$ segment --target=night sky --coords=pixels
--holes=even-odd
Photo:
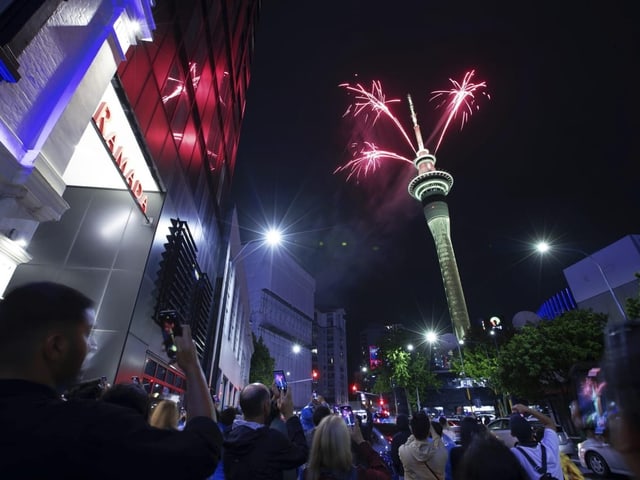
[[[392,109],[410,132],[406,94],[411,93],[425,139],[441,114],[429,100],[431,90],[450,88],[449,78],[460,80],[466,71],[476,69],[476,81],[485,80],[491,100],[479,101],[480,108],[462,130],[451,128],[437,154],[437,167],[454,175],[454,185],[448,197],[453,242],[471,321],[497,315],[508,321],[520,310],[536,311],[544,301],[566,285],[561,270],[582,258],[574,253],[559,253],[543,259],[532,253],[531,245],[542,237],[564,246],[593,252],[639,229],[640,208],[635,71],[638,58],[637,18],[629,2],[504,2],[498,9],[493,2],[380,1],[331,0],[320,2],[269,0],[263,2],[234,182],[234,195],[239,211],[243,241],[251,240],[262,227],[275,222],[287,231],[287,247],[317,280],[317,305],[345,307],[352,346],[361,326],[397,322],[418,330],[430,327],[449,329],[446,301],[434,246],[419,203],[407,194],[407,183],[416,173],[411,165],[390,161],[362,183],[346,182],[346,175],[332,172],[351,158],[347,147],[354,131],[342,117],[350,99],[339,83],[380,80],[387,97],[404,99]],[[378,140],[387,148],[412,155],[389,126],[389,136]]]

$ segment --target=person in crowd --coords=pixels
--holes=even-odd
[[[314,410],[312,418],[314,427],[311,431],[305,432],[305,434],[309,448],[311,448],[313,436],[319,424],[323,418],[334,413],[328,405],[322,405],[318,405]]]
[[[239,401],[244,419],[236,419],[232,429],[223,443],[223,458],[225,479],[230,480],[261,479],[282,479],[283,471],[297,468],[307,461],[308,448],[300,420],[293,412],[293,406],[290,389],[282,391],[277,401],[277,406],[286,424],[288,435],[283,434],[267,425],[271,417],[271,394],[268,387],[260,383],[252,383],[242,388]]]
[[[303,473],[304,480],[391,480],[391,473],[380,456],[363,437],[358,421],[353,427],[348,427],[341,416],[330,414],[321,420],[314,435],[308,464]],[[354,462],[354,453],[358,461]]]
[[[271,411],[269,419],[267,423],[269,427],[278,431],[287,437],[288,433],[286,424],[278,407],[278,401],[281,395],[281,392],[274,382],[271,386]],[[300,467],[283,471],[283,480],[295,480],[298,476],[298,471]]]
[[[446,443],[455,443],[455,433],[451,429],[447,419],[444,415],[439,417],[438,421],[442,427],[443,431],[442,439]]]
[[[467,416],[460,421],[460,445],[451,448],[449,452],[449,458],[447,463],[451,473],[451,478],[455,480],[461,480],[465,477],[461,477],[459,466],[462,458],[466,450],[475,436],[481,436],[482,430],[475,418]]]
[[[238,411],[236,407],[229,406],[222,410],[218,416],[218,425],[223,436],[223,440],[227,438],[229,433],[232,429],[233,423],[238,415]],[[221,459],[216,468],[215,472],[210,478],[210,480],[224,480],[224,461]]]
[[[516,457],[502,441],[493,435],[473,435],[471,440],[464,452],[459,465],[459,478],[467,480],[530,480],[524,469]]]
[[[313,423],[313,413],[315,409],[318,405],[323,405],[328,406],[328,405],[323,396],[314,393],[311,398],[309,402],[303,408],[300,413],[300,419],[304,432],[306,433],[313,429],[315,426]]]
[[[613,447],[622,455],[625,463],[635,476],[640,478],[640,376],[633,373],[640,363],[640,320],[636,319],[617,324],[607,330],[605,341],[604,373],[607,384],[607,392],[609,403],[609,411],[607,417],[608,438]]]
[[[188,386],[185,394],[190,410],[190,419],[183,431],[166,431],[153,428],[139,413],[130,408],[93,399],[65,399],[59,394],[80,380],[85,361],[97,348],[92,333],[95,322],[94,302],[77,290],[54,282],[36,282],[23,285],[10,291],[0,303],[0,394],[0,422],[4,429],[0,445],[2,453],[2,476],[14,479],[48,478],[62,476],[67,479],[112,479],[115,472],[126,472],[129,478],[161,478],[204,479],[213,472],[217,464],[222,438],[215,421],[215,415],[207,383],[199,362],[189,326],[184,326],[182,335],[176,337],[178,366],[184,371]]]
[[[180,416],[180,412],[178,406],[173,400],[163,399],[156,404],[151,413],[149,420],[151,426],[162,429],[177,430]]]
[[[101,395],[100,400],[106,402],[123,406],[130,408],[142,415],[145,420],[148,419],[150,400],[149,396],[141,385],[133,383],[118,383],[109,388]]]
[[[555,423],[550,417],[522,404],[515,404],[512,408],[513,413],[510,418],[510,427],[511,435],[518,439],[517,443],[511,450],[524,468],[531,480],[538,480],[543,474],[548,472],[554,479],[560,480],[564,479],[562,469],[557,432]],[[524,415],[531,415],[543,424],[544,428],[543,435],[539,442],[535,439],[531,424]]]
[[[409,422],[409,417],[405,414],[397,414],[396,420],[397,432],[393,435],[391,443],[391,457],[396,476],[398,480],[404,480],[404,470],[398,453],[400,446],[405,444],[411,433]]]
[[[411,434],[404,445],[399,447],[399,456],[402,462],[406,480],[443,480],[448,454],[447,450],[441,438],[442,428],[438,422],[431,422],[425,412],[414,412],[410,422]]]

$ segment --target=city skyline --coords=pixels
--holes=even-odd
[[[520,311],[536,311],[544,301],[566,286],[561,270],[581,258],[568,252],[543,259],[535,254],[535,242],[543,239],[593,252],[633,232],[639,207],[633,186],[632,159],[637,147],[632,140],[634,115],[619,82],[630,77],[633,58],[632,15],[619,7],[599,9],[584,6],[582,23],[575,22],[573,9],[545,1],[522,12],[476,5],[431,7],[410,2],[395,3],[393,10],[376,1],[366,7],[331,2],[316,9],[291,2],[264,5],[256,40],[256,53],[238,154],[238,169],[234,189],[245,240],[264,223],[279,223],[288,231],[290,249],[318,280],[317,303],[345,307],[349,329],[372,323],[403,323],[416,327],[446,328],[449,318],[436,255],[419,207],[405,189],[414,172],[388,164],[380,174],[353,186],[332,173],[348,159],[347,144],[351,135],[341,120],[347,103],[338,85],[356,78],[364,83],[381,78],[391,97],[404,98],[408,92],[421,110],[429,99],[414,93],[431,91],[473,67],[491,88],[491,99],[462,130],[448,133],[437,155],[444,169],[455,173],[456,187],[449,197],[452,235],[471,322],[496,315],[508,322]]]

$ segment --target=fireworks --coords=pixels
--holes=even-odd
[[[354,84],[344,83],[339,86],[354,94],[354,100],[349,106],[343,116],[350,116],[363,122],[367,133],[371,133],[375,125],[384,118],[390,120],[399,134],[409,146],[413,155],[425,149],[411,98],[408,96],[410,110],[417,146],[414,145],[407,132],[388,106],[400,102],[400,99],[386,99],[380,81],[373,80],[369,90],[360,83]],[[438,109],[443,107],[444,111],[427,141],[427,146],[437,139],[433,151],[437,152],[447,131],[454,121],[459,118],[461,130],[478,106],[475,101],[478,95],[488,96],[484,90],[486,86],[485,82],[473,83],[474,70],[466,73],[461,83],[449,78],[452,89],[432,91],[430,101],[440,99],[436,107]],[[393,151],[380,149],[372,140],[366,140],[354,146],[354,158],[336,169],[334,173],[348,171],[347,179],[365,177],[379,168],[381,162],[390,159],[413,163],[411,159]]]

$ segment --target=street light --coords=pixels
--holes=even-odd
[[[282,235],[280,231],[276,229],[272,228],[263,233],[261,237],[250,240],[243,244],[240,250],[231,258],[231,262],[234,263],[238,260],[248,247],[257,243],[260,242],[272,248],[279,246],[282,242]],[[256,246],[256,248],[252,251],[255,251],[260,247]]]
[[[562,247],[559,250],[569,251],[578,253],[593,262],[600,274],[621,315],[623,320],[627,321],[627,316],[610,283],[600,263],[593,258],[593,256],[582,250],[574,248]],[[536,249],[539,253],[543,254],[551,250],[551,245],[544,241],[536,243]]]

